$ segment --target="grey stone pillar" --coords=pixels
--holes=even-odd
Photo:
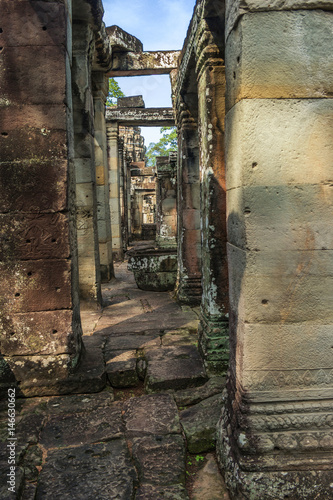
[[[110,199],[111,224],[112,240],[112,248],[114,260],[122,260],[123,256],[122,234],[121,229],[121,219],[120,196],[120,171],[118,145],[118,123],[111,123],[107,128],[108,154],[109,175]]]
[[[93,79],[94,115],[95,158],[96,180],[97,206],[98,232],[99,244],[100,263],[101,281],[109,281],[113,275],[112,242],[109,197],[109,175],[107,155],[106,123],[105,120],[105,104],[108,91],[108,78],[102,72],[93,72]]]
[[[259,2],[252,13],[246,13],[247,2],[243,2],[241,13],[237,8],[227,20],[228,36],[226,50],[227,85],[228,91],[226,125],[228,207],[228,247],[230,274],[230,371],[225,409],[219,431],[219,454],[233,498],[294,499],[324,499],[333,497],[333,435],[332,428],[333,396],[332,301],[333,293],[332,167],[333,151],[332,131],[333,121],[333,91],[332,13],[321,10],[290,10],[270,11],[274,4]],[[297,9],[298,2],[288,2],[288,8]]]
[[[96,176],[95,167],[94,128],[93,124],[94,116],[91,75],[91,67],[92,49],[94,41],[93,31],[87,23],[73,24],[73,83],[74,131],[75,155],[74,160],[76,179],[77,232],[78,237],[79,277],[80,296],[82,300],[81,307],[90,308],[98,308],[101,304],[101,285],[99,254],[99,248],[97,220]]]
[[[168,249],[177,247],[177,199],[176,201],[177,189],[176,156],[171,153],[169,157],[156,157],[156,173],[157,177],[156,188],[156,208],[157,212],[156,221],[156,242],[159,247],[162,248]]]
[[[199,345],[204,356],[206,366],[210,372],[220,372],[226,371],[228,364],[229,334],[228,329],[228,277],[226,241],[226,200],[224,146],[225,88],[225,71],[219,48],[217,47],[205,21],[202,21],[198,34],[197,72],[198,76],[198,97],[200,160],[201,206],[202,252],[202,284],[203,290],[201,306],[201,314],[199,330]]]
[[[183,105],[178,121],[178,167],[177,176],[178,220],[177,224],[178,228],[178,266],[176,288],[176,296],[178,301],[182,303],[194,305],[200,304],[201,300],[202,290],[201,281],[202,277],[201,266],[201,242],[200,219],[200,185],[199,162],[198,128],[197,123]]]

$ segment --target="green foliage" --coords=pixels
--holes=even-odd
[[[120,88],[118,84],[114,79],[115,78],[109,78],[109,92],[107,97],[106,106],[110,107],[115,106],[116,106],[118,96],[119,97],[125,97],[125,95]]]
[[[147,150],[146,155],[148,159],[147,166],[155,166],[157,156],[168,156],[169,152],[173,151],[177,151],[177,132],[176,127],[162,127],[160,131],[163,134],[160,140],[156,143],[150,143]]]
[[[195,459],[198,464],[199,462],[204,460],[205,457],[201,455],[196,455]]]

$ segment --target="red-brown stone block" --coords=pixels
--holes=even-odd
[[[16,259],[22,259],[27,260],[68,258],[70,254],[69,237],[68,216],[60,213],[54,214],[46,214],[0,215],[0,233],[3,243],[0,248],[0,260],[5,261]]]
[[[37,161],[33,160],[31,161],[23,161],[12,163],[0,163],[0,184],[1,188],[0,207],[0,213],[17,211],[28,212],[48,212],[64,210],[67,204],[67,170],[68,166],[66,160],[59,160]]]
[[[5,312],[12,313],[36,311],[43,311],[61,309],[68,309],[72,307],[71,292],[71,270],[70,261],[64,260],[38,260],[34,261],[22,261],[11,264],[5,263],[0,263],[0,271],[3,285],[1,290],[0,303]]]
[[[76,345],[72,327],[73,315],[71,310],[64,310],[62,311],[49,311],[14,314],[9,320],[5,317],[1,317],[0,324],[1,354],[6,355],[30,355],[67,354],[75,353]]]

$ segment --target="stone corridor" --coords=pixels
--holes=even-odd
[[[187,306],[180,307],[168,292],[147,292],[138,289],[132,274],[127,268],[127,261],[115,265],[116,278],[103,285],[104,309],[100,312],[82,312],[85,349],[85,380],[81,383],[96,393],[17,399],[17,497],[23,500],[44,499],[99,500],[107,499],[176,500],[190,499],[219,500],[229,499],[214,456],[216,426],[221,410],[224,377],[208,378],[197,348],[198,310]],[[6,462],[7,405],[2,404],[1,463]],[[2,487],[0,494],[2,500],[14,498],[6,487]]]

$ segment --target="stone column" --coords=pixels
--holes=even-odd
[[[176,157],[171,153],[169,157],[156,157],[156,164],[157,179],[156,186],[156,208],[157,212],[156,223],[156,243],[160,248],[169,249],[177,247],[177,240],[176,236],[177,232],[177,220],[176,191],[177,187],[176,166]]]
[[[191,116],[190,112],[185,109],[184,104],[178,120],[178,169],[177,174],[178,220],[177,224],[178,228],[178,265],[176,289],[176,296],[178,301],[182,303],[194,305],[200,304],[202,292],[201,280],[202,276],[201,269],[201,242],[200,219],[200,185],[199,162],[198,128],[196,122]]]
[[[1,3],[3,23],[1,31],[1,64],[5,65],[0,74],[1,97],[0,102],[1,123],[0,138],[0,215],[1,237],[0,260],[1,282],[0,305],[0,391],[19,384],[16,394],[31,396],[57,393],[77,363],[80,355],[82,334],[79,315],[77,244],[75,226],[75,179],[73,163],[73,123],[71,87],[71,13],[66,3],[42,1],[35,5],[30,2],[8,2]]]
[[[98,229],[100,264],[101,280],[105,282],[109,281],[114,274],[113,269],[111,224],[109,200],[109,176],[107,154],[106,125],[105,118],[105,104],[108,91],[108,79],[103,72],[93,72],[94,117],[95,145],[96,190],[97,196],[97,209]]]
[[[118,146],[118,125],[115,121],[107,126],[108,155],[110,196],[111,227],[112,237],[112,247],[114,260],[122,260],[123,256],[121,225],[120,196],[120,172]]]
[[[197,56],[199,132],[200,156],[201,212],[202,246],[202,285],[203,289],[201,307],[201,314],[199,330],[199,345],[204,357],[205,363],[208,370],[213,373],[226,371],[228,363],[229,334],[228,329],[228,280],[226,242],[226,199],[224,145],[225,89],[225,74],[224,63],[219,49],[215,44],[213,35],[209,31],[205,21],[203,20],[198,33]]]
[[[131,171],[130,164],[127,158],[126,159],[126,172],[127,182],[126,187],[127,185],[127,210],[128,232],[128,244],[132,238],[132,202],[131,175]]]
[[[93,42],[94,38],[92,29],[87,23],[73,24],[73,90],[74,126],[75,156],[74,160],[76,176],[76,197],[79,264],[79,274],[80,296],[82,300],[81,307],[88,308],[99,308],[101,304],[101,286],[97,216],[96,179],[94,141],[94,110],[91,79],[91,63]]]
[[[127,248],[128,239],[127,230],[127,212],[126,189],[126,177],[124,173],[124,165],[125,161],[124,156],[124,143],[123,139],[119,138],[118,143],[119,167],[119,180],[120,212],[121,228],[122,238],[123,252],[126,252]]]
[[[234,11],[235,17],[227,19],[228,35],[226,50],[227,86],[228,90],[226,123],[228,207],[228,238],[230,273],[231,346],[227,404],[220,426],[219,439],[219,455],[226,471],[227,482],[234,498],[297,499],[324,499],[332,497],[333,434],[332,429],[333,395],[333,310],[332,306],[333,288],[333,202],[332,189],[333,169],[333,99],[327,97],[333,95],[332,12],[307,10],[269,11],[270,6],[259,1],[253,13]],[[288,7],[297,9],[297,2],[289,2]]]

